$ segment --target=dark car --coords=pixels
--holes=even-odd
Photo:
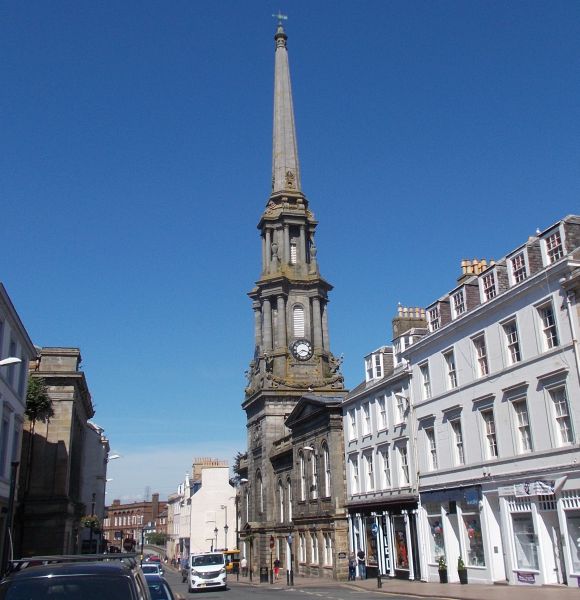
[[[0,600],[34,600],[44,598],[52,600],[151,600],[148,585],[139,567],[135,562],[117,560],[111,561],[102,561],[49,562],[49,564],[34,564],[42,561],[32,559],[28,561],[19,561],[18,570],[12,573],[0,583]]]
[[[145,577],[150,593],[152,600],[177,600],[164,577],[152,574],[146,574]]]

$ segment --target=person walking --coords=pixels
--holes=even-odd
[[[365,553],[361,548],[357,553],[359,572],[360,578],[361,580],[366,579],[366,566]]]
[[[349,558],[348,567],[348,580],[351,581],[355,581],[356,579],[356,570],[357,562],[356,557],[354,553],[351,553]]]
[[[279,577],[280,567],[281,564],[279,559],[277,557],[274,561],[273,566],[274,564],[274,577],[275,581],[278,581]]]

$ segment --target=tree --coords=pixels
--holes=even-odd
[[[238,485],[241,478],[240,471],[241,465],[241,461],[247,457],[246,453],[238,452],[234,458],[234,462],[233,465],[232,470],[234,474],[230,480],[230,484],[236,486]]]
[[[144,534],[148,544],[160,546],[164,546],[169,538],[168,534],[160,532],[152,532]]]
[[[54,415],[53,404],[48,392],[45,380],[39,377],[30,377],[27,390],[25,414],[29,420],[30,424],[28,446],[28,453],[26,469],[26,477],[24,489],[25,494],[29,491],[33,454],[33,447],[35,432],[35,428],[37,421],[48,423]]]
[[[43,378],[31,377],[28,384],[25,414],[30,422],[30,432],[32,437],[34,435],[35,427],[37,420],[47,424],[54,415],[53,405],[52,400],[48,394],[45,380]]]

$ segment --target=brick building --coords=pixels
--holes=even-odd
[[[103,536],[109,547],[113,547],[120,551],[124,550],[122,545],[128,540],[134,541],[133,548],[140,550],[142,537],[148,532],[153,532],[167,534],[167,501],[159,501],[159,493],[154,493],[150,501],[140,501],[123,504],[118,499],[114,500],[112,505],[106,507],[106,515],[103,522]]]

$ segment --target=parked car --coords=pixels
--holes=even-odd
[[[36,557],[11,563],[12,572],[0,583],[0,600],[19,600],[23,598],[57,598],[61,600],[104,600],[130,600],[151,599],[148,585],[138,563],[133,559],[103,559],[103,555],[93,560],[81,556],[74,557]]]
[[[162,576],[164,575],[163,567],[162,567],[161,563],[151,562],[145,562],[140,566],[144,574],[154,574]]]
[[[145,578],[151,595],[152,600],[180,600],[182,596],[174,594],[165,578],[158,575],[150,574],[145,574]]]

